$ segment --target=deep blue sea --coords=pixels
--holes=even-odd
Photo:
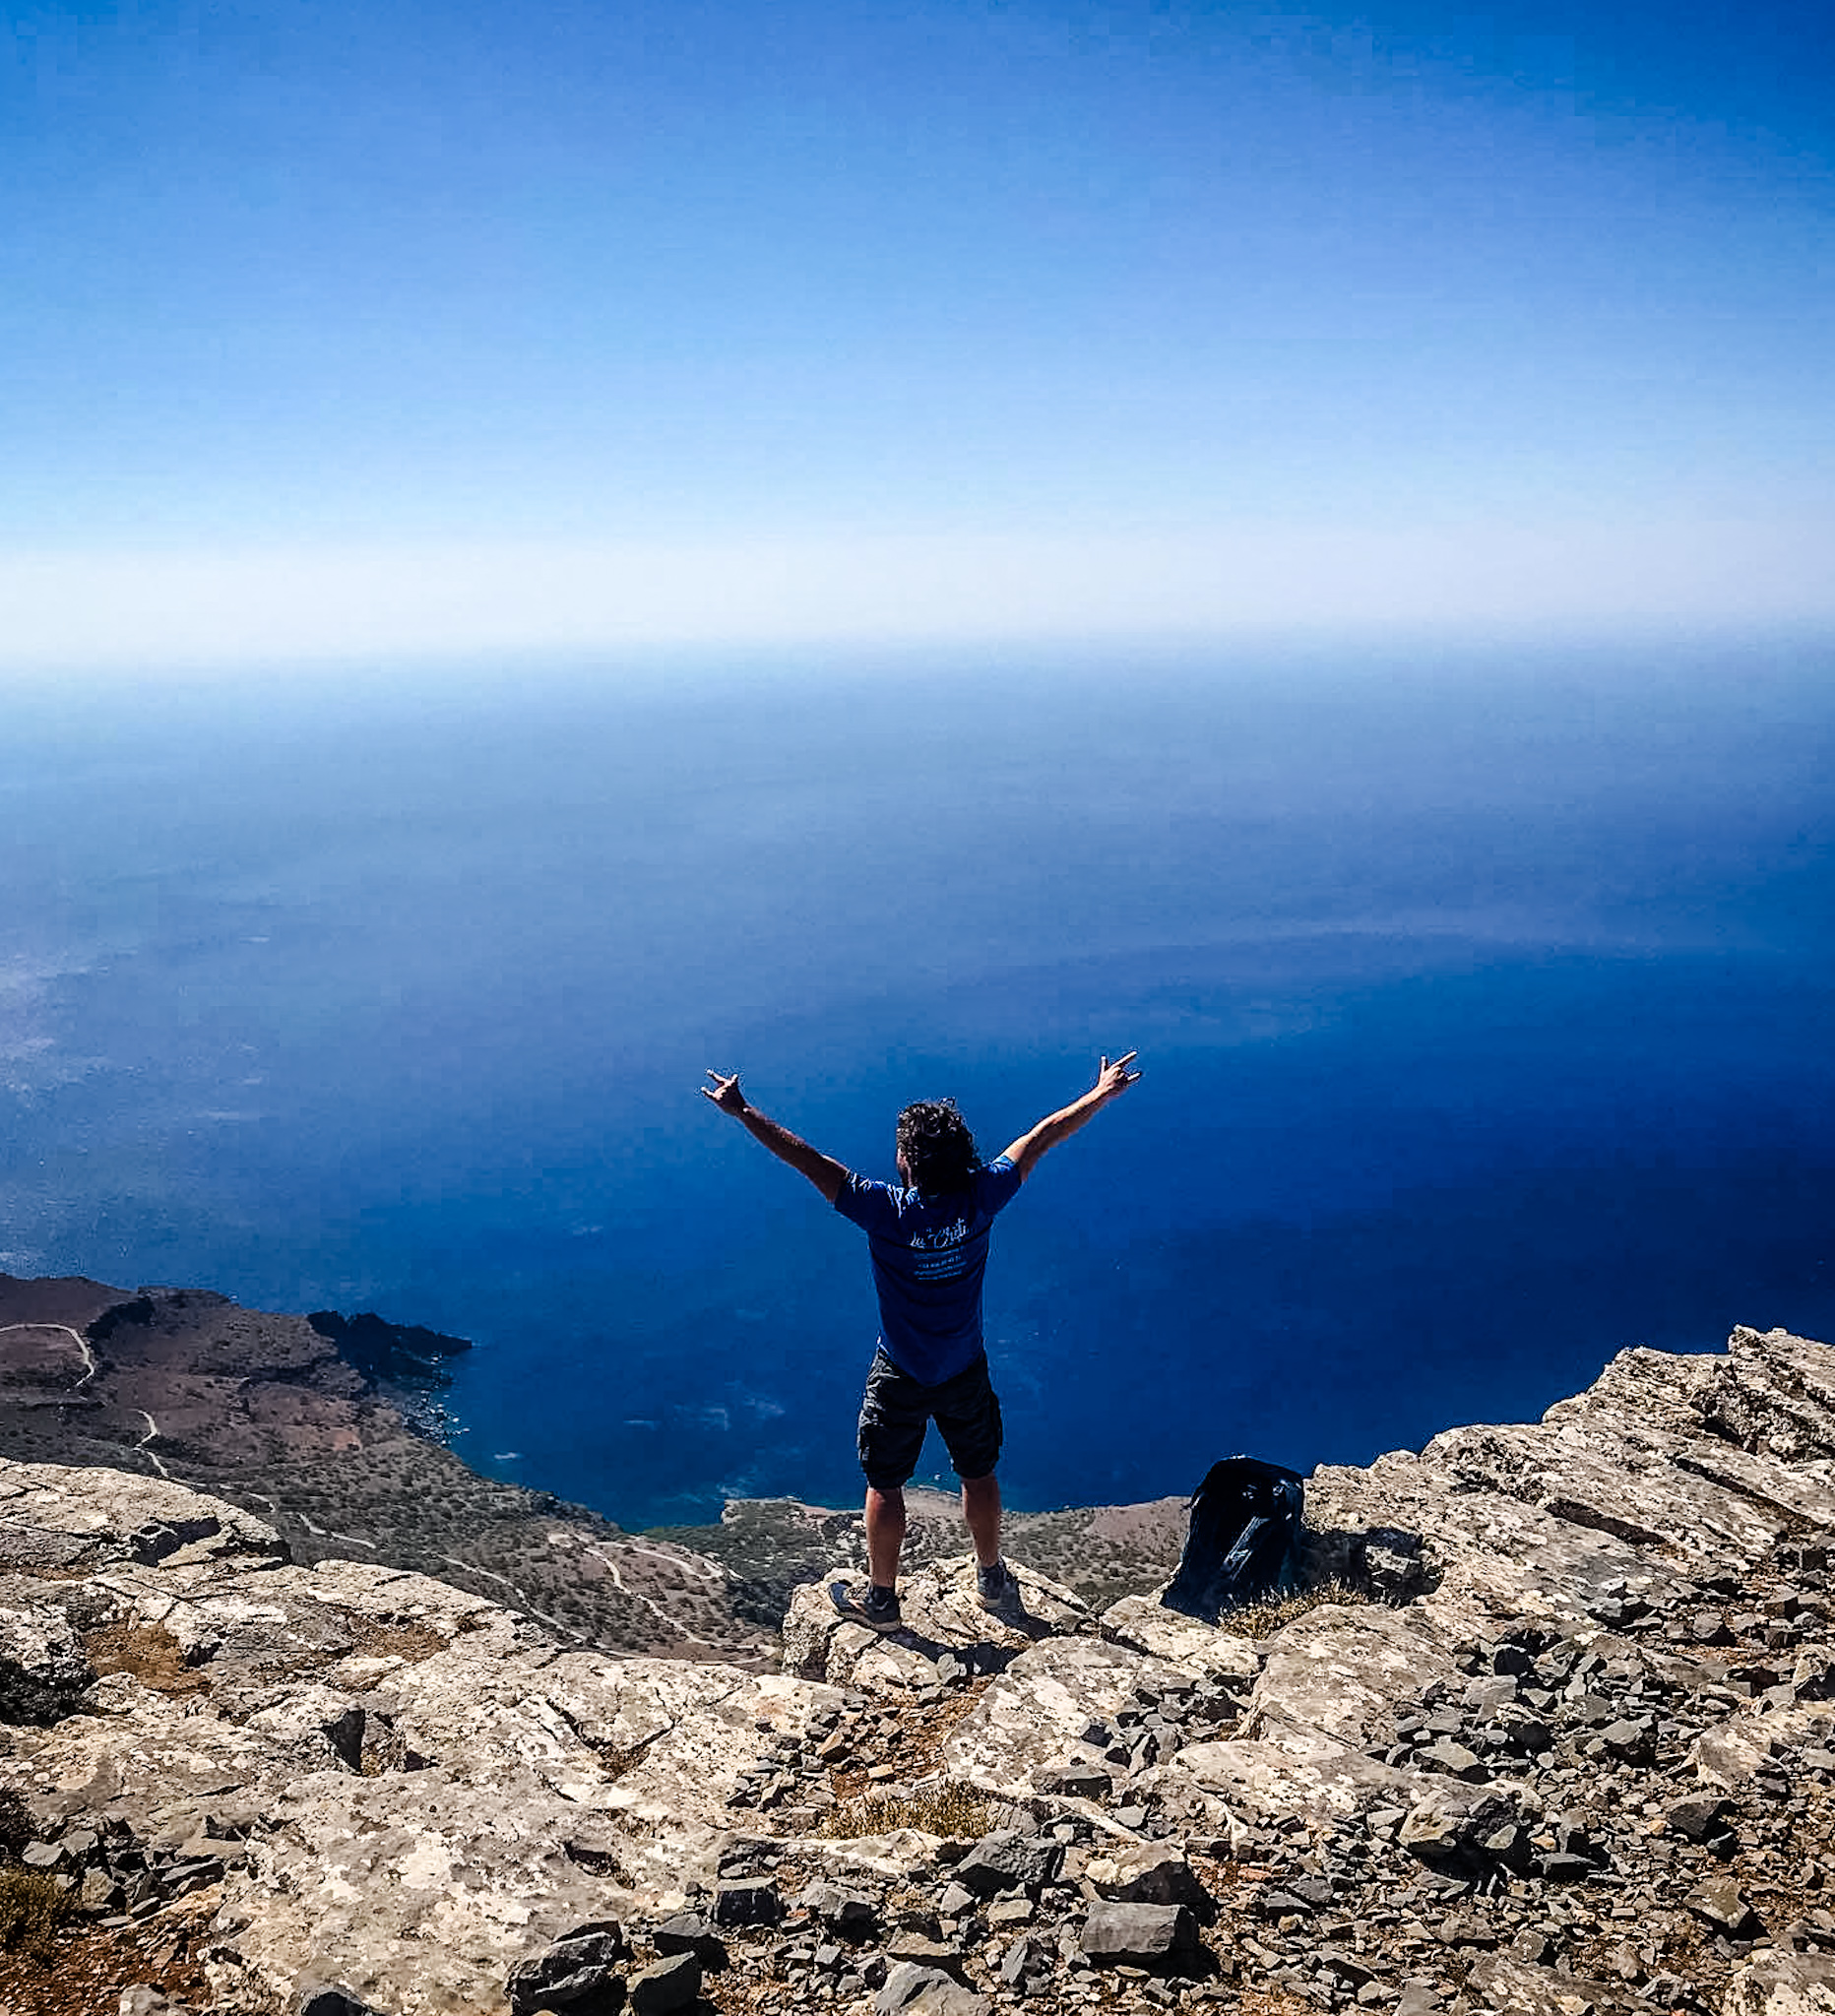
[[[1835,1337],[1835,649],[1802,640],[1643,647],[881,659],[379,669],[356,676],[9,690],[0,772],[0,1268],[218,1287],[256,1306],[369,1308],[475,1338],[449,1397],[467,1460],[639,1524],[713,1516],[726,1493],[854,1499],[853,1421],[876,1324],[862,1240],[695,1093],[705,1068],[741,1069],[750,1098],[847,1164],[889,1177],[893,1114],[908,1098],[953,1093],[988,1154],[1088,1085],[1099,1051],[1140,1050],[1142,1083],[1044,1164],[997,1227],[986,1300],[989,1344],[1008,1418],[1007,1494],[1027,1506],[1183,1492],[1219,1454],[1359,1462],[1465,1419],[1532,1418],[1628,1344],[1712,1350],[1736,1321]]]

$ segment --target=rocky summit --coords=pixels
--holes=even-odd
[[[983,1610],[967,1558],[929,1559],[906,1577],[902,1627],[878,1633],[838,1613],[823,1584],[855,1570],[845,1551],[790,1594],[777,1669],[589,1647],[483,1594],[384,1562],[297,1552],[251,1510],[161,1476],[44,1462],[0,1463],[0,2004],[13,2016],[537,2016],[701,2009],[970,2016],[1011,2009],[1494,2012],[1499,2016],[1799,2016],[1835,2010],[1835,1354],[1782,1332],[1736,1331],[1725,1353],[1684,1357],[1632,1350],[1535,1425],[1459,1428],[1362,1470],[1321,1469],[1308,1482],[1303,1587],[1215,1626],[1165,1609],[1152,1587],[1097,1601],[1018,1558],[1019,1602]]]

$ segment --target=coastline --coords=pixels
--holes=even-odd
[[[0,1455],[16,1461],[117,1468],[204,1489],[275,1525],[297,1562],[344,1558],[428,1574],[520,1611],[569,1642],[613,1651],[768,1665],[794,1589],[842,1558],[864,1559],[860,1513],[783,1499],[730,1499],[718,1523],[629,1531],[549,1491],[480,1475],[447,1443],[443,1360],[467,1341],[371,1316],[294,1315],[246,1309],[214,1291],[162,1288],[124,1291],[80,1276],[32,1281],[0,1274]],[[1031,1562],[1096,1604],[1156,1586],[1175,1563],[1185,1525],[1182,1498],[1134,1507],[1085,1507],[1009,1515],[1009,1544]],[[914,1490],[907,1559],[914,1569],[961,1551],[963,1527],[952,1496]]]

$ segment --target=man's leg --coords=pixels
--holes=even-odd
[[[983,1606],[995,1608],[1015,1603],[1018,1586],[1000,1556],[1001,1497],[995,1472],[1002,1445],[1003,1431],[998,1400],[991,1387],[984,1356],[937,1391],[933,1401],[935,1418],[950,1451],[952,1463],[962,1482],[962,1505],[978,1558],[977,1590]]]
[[[990,1474],[981,1478],[963,1480],[961,1496],[964,1514],[981,1567],[992,1567],[1000,1558],[999,1539],[1001,1518],[1001,1499],[997,1478]]]
[[[903,1488],[880,1489],[869,1485],[866,1491],[864,1512],[870,1583],[875,1587],[890,1590],[896,1587],[902,1544],[906,1533],[906,1508]]]
[[[881,1351],[876,1355],[867,1378],[858,1424],[858,1455],[866,1477],[865,1521],[870,1585],[878,1591],[895,1592],[906,1519],[903,1485],[916,1469],[928,1421],[921,1389]]]

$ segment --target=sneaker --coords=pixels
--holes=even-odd
[[[873,1629],[883,1631],[897,1628],[901,1622],[901,1606],[896,1591],[868,1584],[861,1593],[838,1582],[831,1585],[829,1591],[831,1601],[838,1612],[852,1621],[862,1623]]]
[[[978,1566],[977,1573],[978,1598],[982,1607],[989,1610],[1010,1610],[1018,1608],[1021,1603],[1021,1591],[1016,1577],[1002,1558],[990,1566]]]

